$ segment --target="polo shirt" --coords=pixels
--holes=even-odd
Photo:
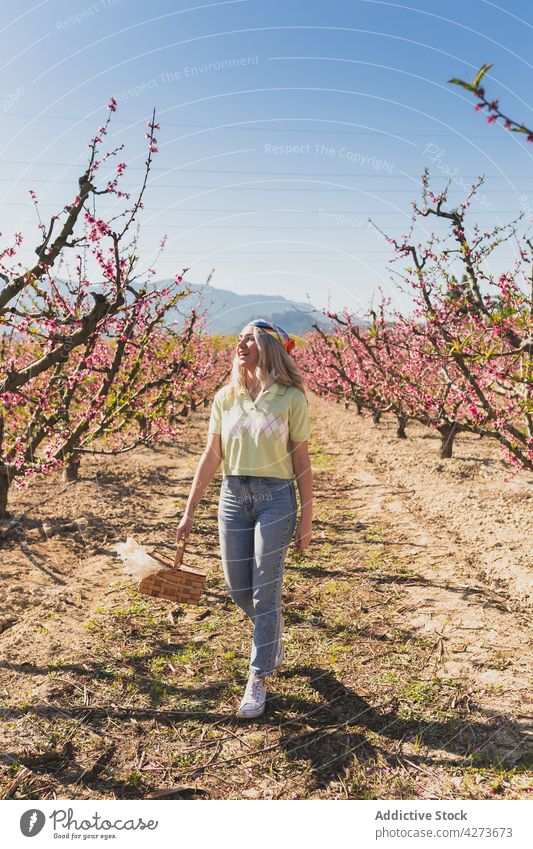
[[[307,398],[298,388],[274,383],[253,400],[247,389],[232,396],[228,394],[229,387],[225,386],[216,393],[212,405],[208,433],[220,434],[224,476],[231,475],[242,475],[293,479],[294,473],[289,444],[309,440],[310,426]]]

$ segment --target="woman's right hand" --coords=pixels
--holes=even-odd
[[[176,534],[176,539],[178,542],[182,539],[187,541],[193,524],[194,518],[192,515],[185,513],[182,518],[178,526]]]

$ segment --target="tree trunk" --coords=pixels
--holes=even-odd
[[[185,404],[182,408],[180,412],[180,416],[185,417],[187,417],[189,412],[189,409],[187,405]]]
[[[79,468],[81,460],[81,457],[73,457],[68,460],[63,469],[62,477],[63,481],[68,482],[77,481],[79,478]]]
[[[454,440],[459,430],[459,429],[456,423],[449,424],[448,423],[438,428],[441,437],[440,456],[441,459],[447,459],[452,457]]]
[[[0,464],[0,518],[7,518],[8,514],[7,509],[8,497],[10,482],[9,477],[5,469]]]
[[[196,402],[194,398],[191,398],[190,402],[190,406],[191,412],[195,412],[196,410]]]
[[[380,410],[376,410],[373,412],[372,419],[373,423],[377,425],[380,422],[382,413]]]
[[[407,422],[407,417],[397,413],[397,429],[396,434],[399,439],[408,439],[406,434],[405,429]]]
[[[355,401],[356,411],[358,416],[361,416],[362,414],[362,408],[363,410],[361,403],[357,401]]]

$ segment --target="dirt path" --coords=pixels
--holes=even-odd
[[[147,544],[172,551],[175,516],[184,502],[206,430],[207,410],[188,423],[187,443],[86,462],[80,482],[66,486],[50,479],[16,496],[13,521],[4,524],[0,552],[4,602],[0,620],[0,715],[2,719],[1,789],[8,798],[133,798],[173,792],[176,797],[249,798],[523,798],[531,787],[531,727],[526,698],[532,675],[528,669],[527,568],[526,526],[531,510],[530,480],[525,475],[504,484],[499,459],[491,447],[470,439],[457,446],[458,458],[443,465],[436,460],[434,440],[415,430],[407,442],[394,441],[389,423],[374,428],[351,413],[312,397],[316,516],[314,540],[307,556],[289,555],[285,580],[286,663],[272,685],[265,717],[244,725],[233,717],[246,676],[251,629],[224,592],[216,538],[217,483],[213,484],[198,517],[189,560],[209,570],[205,603],[197,608],[179,607],[140,596],[123,576],[113,546],[130,534]]]
[[[470,438],[457,447],[456,458],[447,465],[436,459],[436,440],[431,442],[430,451],[421,451],[418,444],[428,436],[422,429],[414,429],[414,439],[404,443],[393,436],[394,422],[385,422],[377,428],[337,407],[330,407],[321,436],[323,447],[347,459],[346,484],[359,495],[358,514],[360,520],[355,529],[364,533],[367,527],[381,526],[384,537],[400,553],[405,577],[394,582],[403,589],[403,601],[396,613],[401,613],[415,633],[435,641],[437,647],[435,669],[440,678],[470,679],[477,699],[484,690],[483,708],[507,715],[521,715],[525,735],[533,727],[527,713],[532,674],[531,657],[524,648],[531,643],[530,615],[527,606],[532,596],[530,541],[533,537],[533,475],[522,475],[520,480],[500,480],[489,496],[469,481],[463,488],[458,480],[474,477],[479,467],[496,466],[501,473],[498,455],[461,458],[477,449]],[[493,548],[501,549],[501,559],[514,566],[507,575],[487,570]],[[487,532],[490,517],[498,531]],[[497,509],[510,500],[516,508]],[[435,482],[435,467],[440,471]]]

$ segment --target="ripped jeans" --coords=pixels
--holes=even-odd
[[[296,526],[297,506],[294,481],[290,479],[232,475],[224,477],[221,487],[218,516],[220,544],[225,579],[231,598],[247,615],[253,623],[253,637],[250,662],[250,670],[261,676],[272,674],[280,642],[282,619],[282,603],[281,598],[285,555]]]

